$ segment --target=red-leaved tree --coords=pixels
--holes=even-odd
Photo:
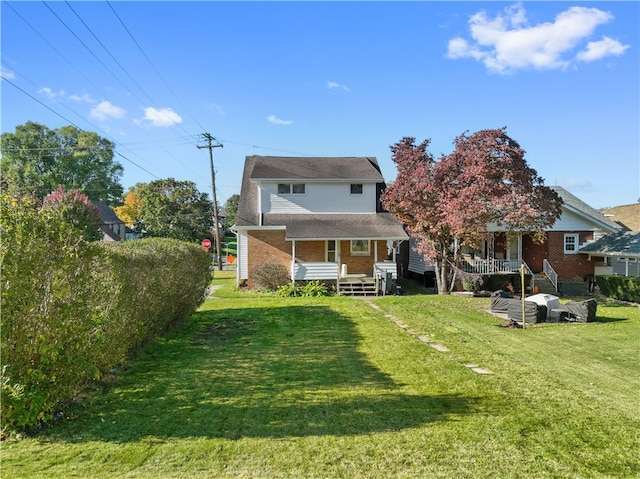
[[[100,229],[101,221],[98,209],[87,196],[77,190],[73,190],[65,191],[61,184],[56,190],[44,198],[42,209],[54,212],[62,218],[69,226],[69,231],[82,236],[86,241],[95,241],[103,238],[103,234]]]
[[[455,150],[450,154],[441,156],[440,161],[434,161],[432,154],[428,152],[429,139],[416,146],[414,138],[406,137],[390,148],[398,171],[396,180],[382,195],[383,206],[405,224],[415,243],[415,250],[435,266],[438,291],[444,293],[452,290],[461,246],[476,248],[488,237],[488,226],[493,225],[503,231],[530,234],[537,242],[544,238],[544,231],[560,217],[562,200],[527,163],[524,157],[525,152],[518,143],[506,134],[506,128],[480,131],[471,135],[464,133],[454,140]]]

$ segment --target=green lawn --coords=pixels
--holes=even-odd
[[[23,440],[2,442],[1,478],[285,478],[640,478],[640,307],[599,304],[598,323],[538,326],[523,330],[502,328],[488,313],[489,299],[414,294],[373,299],[380,312],[365,301],[348,298],[285,298],[235,291],[228,272],[216,272],[216,284],[222,287],[180,331],[162,338],[105,384],[105,394],[92,396],[66,412],[67,419]],[[477,374],[470,364],[489,370],[493,374]],[[449,351],[436,350],[427,340]],[[401,320],[407,327],[401,328],[392,319]]]

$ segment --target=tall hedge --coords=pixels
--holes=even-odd
[[[34,199],[4,195],[0,204],[1,314],[0,318],[1,342],[0,410],[3,430],[30,428],[49,420],[57,407],[77,394],[87,382],[97,378],[110,367],[119,364],[158,334],[192,314],[205,299],[205,292],[211,280],[210,255],[198,245],[160,238],[121,243],[87,242],[71,231],[64,218],[43,208]]]
[[[611,298],[619,300],[640,303],[640,277],[633,277],[614,275],[606,275],[604,276],[597,276],[596,281],[602,294]]]

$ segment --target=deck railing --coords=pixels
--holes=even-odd
[[[512,273],[520,271],[520,267],[523,262],[520,260],[509,260],[487,259],[466,258],[465,256],[461,263],[463,271],[471,273],[485,274],[500,273]]]
[[[337,280],[339,272],[339,267],[337,263],[329,262],[292,262],[292,279],[295,280]]]

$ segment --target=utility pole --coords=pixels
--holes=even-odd
[[[222,147],[224,146],[216,140],[213,136],[208,133],[203,133],[202,135],[209,143],[205,146],[196,146],[200,149],[207,148],[209,151],[210,164],[212,188],[213,208],[214,237],[217,261],[217,268],[220,272],[222,269],[222,258],[220,245],[221,245],[219,232],[217,196],[216,197],[215,176],[213,157],[213,148]],[[215,140],[216,144],[211,143]]]

